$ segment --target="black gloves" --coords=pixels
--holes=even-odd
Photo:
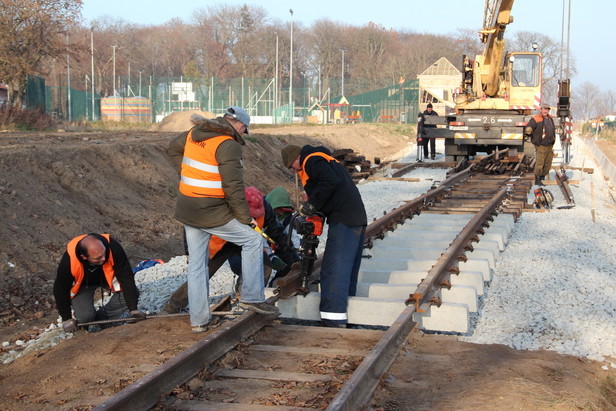
[[[300,210],[301,214],[305,215],[306,216],[311,216],[315,215],[317,211],[316,210],[314,206],[309,202],[305,202],[302,206]]]
[[[146,318],[146,314],[139,310],[131,310],[130,313],[131,319],[135,320],[133,321],[138,321],[145,320]]]
[[[286,263],[279,257],[275,255],[271,257],[271,261],[272,267],[275,271],[279,271],[283,269],[286,265]]]
[[[63,330],[68,333],[73,333],[78,330],[77,329],[77,321],[74,319],[70,319],[63,322],[62,325]]]

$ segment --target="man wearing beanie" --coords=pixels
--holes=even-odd
[[[308,216],[318,213],[325,215],[329,227],[320,276],[321,297],[320,306],[320,314],[323,325],[335,327],[346,327],[348,297],[355,295],[362,254],[367,219],[364,205],[359,192],[346,170],[331,154],[327,148],[322,147],[288,145],[281,150],[283,164],[288,168],[298,173],[309,200],[301,206],[301,213]]]
[[[209,277],[208,268],[210,239],[212,235],[242,247],[241,255],[243,281],[239,306],[266,315],[278,314],[277,308],[265,303],[263,266],[262,237],[249,225],[257,223],[250,215],[245,195],[241,146],[245,144],[241,134],[248,134],[250,115],[241,107],[229,107],[222,116],[212,120],[195,115],[191,118],[194,127],[175,138],[170,144],[168,151],[172,161],[180,172],[179,191],[176,202],[175,218],[184,224],[189,255],[188,278],[188,289],[190,320],[194,332],[208,331],[208,324],[212,318],[209,308]]]

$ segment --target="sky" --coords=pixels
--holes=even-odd
[[[243,0],[210,1],[196,0],[157,1],[147,0],[84,0],[82,12],[86,24],[95,19],[105,16],[118,17],[130,23],[145,25],[156,25],[164,23],[173,18],[179,18],[190,24],[192,11],[222,4],[240,6],[244,4],[261,6],[270,18],[282,21],[292,21],[289,9],[293,10],[293,21],[307,27],[317,20],[324,18],[357,26],[361,26],[371,22],[379,24],[386,28],[399,29],[423,33],[445,34],[454,33],[459,29],[482,29],[485,0],[443,0],[431,2],[426,0],[395,1],[391,3],[382,3],[375,1],[356,0],[347,2],[326,0],[296,1],[262,0],[257,1]],[[613,71],[616,66],[616,0],[545,0],[516,0],[511,13],[515,21],[508,26],[505,38],[519,31],[539,32],[547,35],[560,44],[562,31],[563,7],[571,3],[570,46],[571,56],[575,57],[578,73],[570,79],[573,89],[585,82],[594,83],[601,90],[616,90],[616,75]]]

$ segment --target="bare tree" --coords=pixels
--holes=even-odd
[[[25,88],[27,76],[38,71],[42,62],[47,58],[58,57],[66,52],[66,34],[70,26],[78,22],[81,17],[82,0],[41,0],[34,2],[27,0],[4,0],[0,9],[0,66],[0,78],[6,81],[12,90],[16,90],[20,93],[11,95],[11,103],[21,105],[22,97]]]
[[[573,117],[585,120],[593,118],[599,114],[598,107],[600,91],[598,86],[593,83],[585,82],[573,90],[572,103]]]

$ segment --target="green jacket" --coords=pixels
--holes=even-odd
[[[244,224],[248,224],[253,220],[250,216],[248,204],[245,198],[241,146],[246,143],[230,124],[222,117],[211,120],[194,114],[191,119],[195,125],[192,129],[192,140],[199,142],[222,135],[232,136],[233,140],[224,141],[217,149],[216,156],[222,181],[222,188],[225,194],[225,198],[188,197],[179,192],[176,203],[175,218],[186,225],[202,228],[210,228],[224,225],[234,218]],[[168,153],[176,169],[180,172],[188,130],[175,138],[170,142]]]

